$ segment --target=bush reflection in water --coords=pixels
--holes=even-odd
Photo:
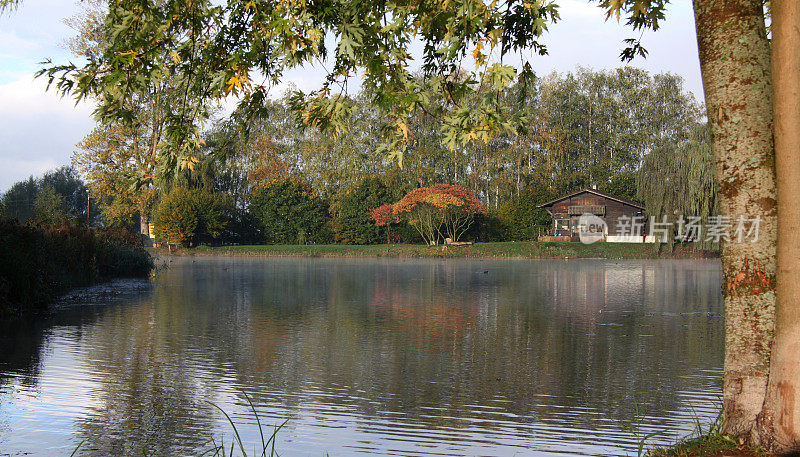
[[[53,449],[68,450],[85,440],[78,455],[139,454],[144,447],[151,456],[189,453],[207,444],[209,437],[231,436],[228,422],[210,401],[232,416],[248,453],[260,443],[259,429],[244,393],[254,403],[262,425],[286,424],[277,437],[278,450],[286,455],[417,454],[543,455],[548,454],[626,455],[638,446],[628,428],[635,423],[643,431],[671,428],[662,441],[692,430],[695,414],[712,419],[721,383],[723,327],[719,263],[712,261],[471,261],[332,259],[202,259],[173,259],[148,290],[136,289],[101,306],[77,305],[65,309],[44,326],[4,334],[0,343],[0,448],[7,452],[27,451],[44,457]]]

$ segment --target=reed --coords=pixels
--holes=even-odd
[[[122,277],[147,277],[153,267],[153,260],[136,236],[122,231],[95,229],[71,225],[48,226],[23,225],[13,220],[0,218],[0,317],[24,314],[41,310],[50,302],[71,289],[88,285],[105,280]]]
[[[191,454],[184,454],[185,457],[277,457],[276,444],[278,432],[285,426],[288,420],[280,424],[269,427],[262,423],[257,411],[249,397],[244,392],[244,397],[246,398],[258,427],[260,435],[260,445],[253,449],[252,453],[249,453],[242,439],[236,424],[227,412],[213,402],[206,402],[221,412],[231,426],[232,438],[226,443],[224,436],[218,439],[213,437],[209,438],[207,443]],[[83,445],[85,441],[83,441],[71,452],[70,457],[76,456]],[[140,455],[146,457],[152,456],[147,449],[142,449]],[[125,457],[130,455],[126,452]],[[180,454],[174,457],[181,457]]]

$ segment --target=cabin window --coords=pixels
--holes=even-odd
[[[556,219],[555,222],[555,229],[558,231],[569,231],[570,227],[570,220],[568,219]]]
[[[581,221],[579,217],[572,217],[572,225],[574,233],[575,234],[586,231],[586,226],[585,224],[581,224]]]

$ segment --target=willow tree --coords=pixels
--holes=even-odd
[[[709,127],[704,123],[688,126],[681,139],[666,139],[645,155],[636,177],[637,196],[644,202],[649,214],[667,217],[669,222],[676,224],[681,216],[686,220],[693,216],[705,220],[718,212],[718,205]],[[700,235],[695,241],[705,243],[705,239]],[[670,237],[668,241],[672,245],[674,238]]]

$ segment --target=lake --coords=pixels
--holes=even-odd
[[[636,455],[639,436],[665,429],[654,441],[669,442],[692,431],[696,420],[710,422],[720,406],[724,337],[720,262],[714,261],[302,259],[298,258],[170,258],[152,281],[119,281],[67,299],[46,322],[0,324],[0,456],[67,456],[83,441],[78,456],[141,455],[143,446],[151,456],[192,455],[209,447],[208,439],[231,441],[231,426],[219,408],[232,417],[249,453],[261,442],[251,401],[266,432],[286,421],[278,434],[276,450],[285,456],[419,455],[496,456]]]

